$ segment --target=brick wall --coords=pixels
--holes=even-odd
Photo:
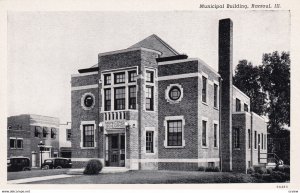
[[[232,124],[233,130],[236,129],[234,128],[239,129],[239,146],[237,149],[234,145],[234,139],[232,141],[232,145],[233,149],[232,153],[233,171],[237,172],[241,172],[245,173],[246,171],[246,163],[247,165],[246,156],[246,152],[248,152],[247,140],[247,129],[250,128],[249,125],[251,120],[249,119],[251,118],[249,113],[242,113],[240,114],[233,114],[232,118],[233,118]],[[234,134],[233,133],[233,138],[234,138]]]
[[[102,143],[98,143],[103,140],[103,133],[99,132],[99,127],[98,129],[99,121],[99,106],[102,104],[98,102],[101,100],[101,96],[98,92],[99,88],[88,88],[90,89],[73,90],[71,94],[72,129],[71,141],[72,145],[72,158],[84,158],[103,157],[103,148]],[[95,121],[94,135],[96,144],[94,148],[82,148],[81,146],[82,130],[80,130],[80,126],[82,121]],[[98,74],[92,74],[92,75],[72,77],[71,82],[72,88],[79,86],[85,86],[98,84],[99,79]],[[92,109],[87,110],[82,107],[82,97],[87,93],[92,93],[95,97],[95,103]]]
[[[199,60],[199,71],[201,74],[201,78],[198,79],[198,99],[199,103],[198,114],[199,112],[198,119],[198,158],[212,158],[217,161],[208,161],[213,162],[215,166],[219,167],[219,161],[220,154],[219,156],[220,138],[219,133],[220,129],[219,116],[219,100],[217,103],[217,107],[214,107],[214,84],[217,84],[219,88],[219,75],[209,67],[203,61]],[[205,147],[202,146],[202,117],[207,118],[207,126],[206,124],[207,132],[206,131],[207,138],[207,146]],[[207,103],[202,102],[202,75],[207,76]],[[214,147],[214,124],[218,124],[217,143],[217,147]],[[199,166],[203,166],[207,167],[209,163],[199,163]],[[218,90],[218,98],[221,96]]]

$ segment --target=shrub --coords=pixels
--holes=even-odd
[[[93,160],[89,160],[87,164],[83,173],[87,175],[95,175],[100,174],[98,173],[102,170],[102,166],[103,167],[101,162],[100,161],[96,159],[91,159]]]
[[[263,175],[258,173],[255,173],[251,175],[258,179],[262,179]]]
[[[290,174],[290,166],[286,165],[285,165],[283,169],[284,172]]]
[[[254,169],[255,168],[251,167],[247,169],[247,174],[254,174]]]
[[[205,172],[220,172],[220,169],[217,167],[207,167],[205,170]]]
[[[255,167],[254,169],[255,173],[262,174],[266,174],[267,173],[267,169],[264,167]]]
[[[275,167],[274,171],[278,171],[283,172],[289,174],[290,174],[290,166],[286,165],[285,165],[281,167],[276,166],[276,169]]]
[[[205,171],[205,167],[201,166],[199,166],[198,169],[198,171]]]
[[[289,174],[281,172],[282,171],[273,171],[271,175],[270,173],[270,181],[273,182],[285,182],[290,180],[290,178]]]
[[[273,171],[273,169],[271,168],[267,168],[267,174],[271,174]]]

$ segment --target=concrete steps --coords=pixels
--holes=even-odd
[[[129,171],[130,170],[124,167],[105,167],[103,168],[102,169],[100,173],[120,173]],[[67,174],[72,175],[83,175],[84,168],[75,168],[73,169],[69,169],[67,172]]]

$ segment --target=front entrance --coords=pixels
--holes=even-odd
[[[124,167],[125,165],[125,135],[123,134],[108,134],[106,138],[107,142],[106,144],[107,148],[106,146],[107,155],[106,153],[107,158],[106,159],[107,161],[106,166],[119,167]]]

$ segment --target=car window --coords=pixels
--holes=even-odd
[[[46,160],[43,162],[48,163],[52,163],[52,160]]]

